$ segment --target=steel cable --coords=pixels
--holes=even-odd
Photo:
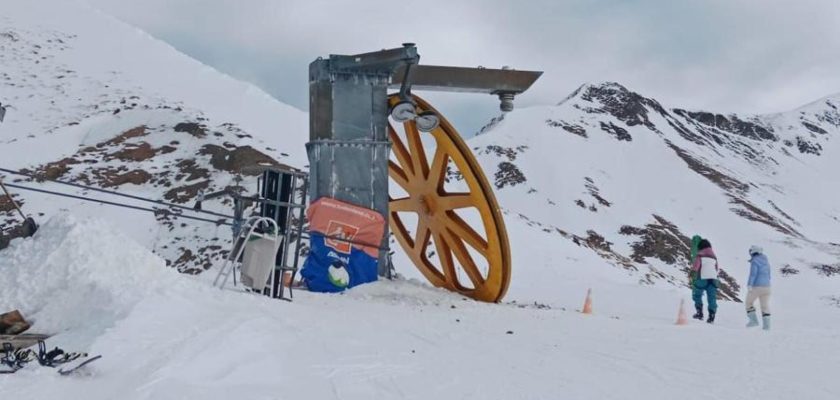
[[[129,198],[135,200],[153,203],[168,207],[182,209],[197,213],[201,213],[230,219],[234,218],[233,216],[204,210],[199,210],[189,207],[141,197],[108,190],[76,183],[46,178],[4,168],[0,168],[0,171],[11,174],[25,177],[39,181],[46,181],[70,186],[82,189],[94,191],[107,194]]]

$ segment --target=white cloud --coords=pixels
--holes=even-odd
[[[497,0],[401,2],[387,1],[157,0],[87,0],[99,8],[145,30],[206,63],[261,86],[280,99],[303,109],[307,103],[307,66],[314,58],[332,53],[349,54],[397,46],[404,41],[417,42],[424,64],[512,66],[522,69],[539,69],[547,72],[518,105],[555,104],[583,82],[616,80],[639,92],[676,107],[759,113],[786,110],[840,90],[840,8],[838,0],[683,0],[553,0],[511,1]],[[439,108],[457,110],[452,119],[470,133],[496,112],[495,101],[470,95],[433,95]]]

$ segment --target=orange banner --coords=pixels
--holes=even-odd
[[[310,204],[307,210],[307,216],[310,226],[310,230],[325,235],[325,245],[342,254],[350,254],[351,246],[360,249],[372,257],[377,258],[385,227],[385,220],[383,216],[375,211],[330,198],[323,197]]]

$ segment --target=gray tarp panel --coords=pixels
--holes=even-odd
[[[243,285],[261,291],[265,288],[271,273],[275,266],[275,258],[281,242],[281,237],[277,237],[276,239],[252,236],[246,243],[243,258],[241,270],[241,278]]]

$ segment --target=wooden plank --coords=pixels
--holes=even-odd
[[[47,334],[21,334],[19,335],[0,335],[0,344],[8,342],[8,343],[12,343],[12,346],[17,349],[20,348],[26,348],[35,345],[40,340],[45,340],[51,336]]]
[[[18,310],[15,310],[0,314],[0,334],[13,335],[21,334],[30,328],[30,324],[26,321]]]

